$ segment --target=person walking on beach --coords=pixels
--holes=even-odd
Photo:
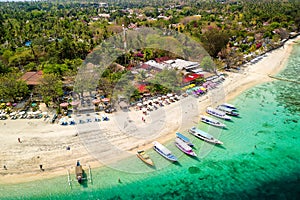
[[[18,138],[18,142],[21,143],[22,143],[20,138]]]
[[[146,118],[142,117],[142,120],[145,124],[145,119]]]
[[[41,163],[39,166],[41,171],[44,171],[43,166]]]

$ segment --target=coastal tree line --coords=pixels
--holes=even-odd
[[[185,1],[180,3],[168,0],[160,1],[121,1],[109,1],[108,7],[100,7],[96,2],[56,1],[0,3],[0,86],[0,100],[16,101],[30,93],[29,88],[19,78],[26,71],[42,70],[48,82],[43,83],[41,87],[37,88],[38,92],[42,94],[44,102],[59,101],[64,80],[74,77],[86,56],[93,51],[96,46],[109,37],[122,31],[122,23],[126,26],[133,24],[137,27],[157,27],[167,31],[173,29],[188,35],[200,43],[215,60],[219,68],[235,60],[239,61],[242,55],[256,52],[262,48],[274,48],[283,39],[288,38],[290,32],[296,32],[300,30],[300,3],[296,1],[283,2],[279,1],[239,1],[226,3],[210,2]],[[144,61],[164,56],[169,53],[156,51],[152,49],[141,49],[142,58],[135,56],[137,52],[129,52],[118,58],[116,62],[128,68],[133,66],[140,61]],[[99,87],[106,90],[114,85],[121,77],[116,70],[109,70],[109,75],[102,77],[102,81]],[[150,91],[164,91],[153,82],[153,87]],[[98,16],[99,12],[109,14],[109,18],[102,18]],[[148,20],[159,16],[165,16],[154,20]],[[53,80],[53,89],[48,87]]]

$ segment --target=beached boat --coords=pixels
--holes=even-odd
[[[226,127],[226,125],[222,123],[217,120],[207,116],[203,115],[201,115],[201,121],[210,125],[212,125],[218,127]]]
[[[79,161],[78,160],[75,168],[75,170],[76,180],[79,181],[77,182],[81,184],[84,179],[83,176],[83,170],[81,165]]]
[[[236,111],[237,110],[238,110],[234,105],[226,103],[224,103],[220,105],[231,109]]]
[[[238,114],[234,109],[232,109],[221,105],[217,107],[217,109],[224,112],[229,115],[234,116],[239,116],[239,112]]]
[[[173,155],[171,151],[161,144],[159,142],[155,141],[153,142],[154,146],[153,145],[154,150],[167,159],[174,162],[177,161],[177,160],[176,156]]]
[[[231,117],[227,115],[226,114],[225,112],[215,109],[211,107],[208,107],[206,112],[209,114],[222,119],[227,120],[231,120]]]
[[[137,154],[138,159],[139,158],[144,162],[149,165],[154,166],[154,163],[149,156],[144,150],[138,150],[136,156]]]
[[[188,145],[188,146],[193,147],[194,145],[190,140],[190,139],[178,132],[176,132],[176,137],[180,139]]]
[[[192,127],[192,128],[187,131],[196,137],[210,143],[217,144],[221,145],[222,144],[224,143],[216,139],[211,135],[210,134],[203,131],[195,127]]]
[[[197,156],[195,152],[194,153],[192,149],[189,145],[179,138],[176,138],[175,141],[176,148],[177,147],[186,154],[192,156]]]
[[[76,163],[75,170],[75,180],[72,180],[70,173],[70,170],[71,168],[67,170],[68,179],[68,183],[71,188],[72,188],[72,181],[76,181],[80,184],[82,184],[87,181],[90,181],[88,182],[92,183],[92,177],[90,165],[86,164],[84,168],[83,167],[78,160]],[[73,170],[73,167],[72,168]]]

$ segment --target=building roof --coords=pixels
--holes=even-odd
[[[40,83],[40,78],[41,80],[43,73],[42,75],[42,71],[36,71],[34,72],[26,72],[20,79],[26,82],[28,86],[29,85],[39,85]]]
[[[147,92],[148,91],[145,84],[141,84],[137,86],[138,91],[141,93]]]
[[[198,78],[202,77],[202,75],[198,74],[190,74],[186,76],[185,76],[183,80],[184,83],[187,83],[192,81]]]

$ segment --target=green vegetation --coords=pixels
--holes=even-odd
[[[130,68],[137,66],[139,62],[167,56],[172,58],[179,55],[169,53],[182,51],[192,56],[190,49],[177,45],[173,45],[169,52],[162,50],[170,47],[169,43],[177,42],[171,37],[166,37],[176,30],[198,41],[207,51],[219,69],[224,66],[235,67],[245,62],[244,56],[248,55],[248,59],[279,46],[283,40],[289,37],[291,32],[300,32],[300,1],[262,1],[258,0],[246,1],[225,1],[221,3],[217,1],[201,1],[188,0],[179,4],[172,0],[153,0],[149,1],[131,0],[109,0],[107,6],[102,7],[97,3],[90,1],[45,1],[0,3],[0,101],[17,101],[25,98],[28,94],[38,92],[47,105],[51,102],[59,103],[59,99],[63,94],[64,80],[74,80],[74,77],[89,53],[96,50],[95,47],[111,36],[122,31],[122,24],[129,29],[137,27],[154,27],[161,28],[166,40],[158,41],[159,46],[149,46],[149,48],[139,48],[140,44],[144,42],[151,44],[156,38],[142,38],[137,36],[132,46],[128,47],[128,52],[115,60],[115,65],[111,64],[100,77],[96,85],[84,86],[84,80],[77,80],[79,86],[74,88],[79,94],[84,92],[82,86],[88,88],[97,88],[108,96],[113,96],[112,92],[118,82],[123,81],[122,76],[128,72]],[[152,80],[148,80],[148,91],[155,93],[164,93],[178,90],[180,79],[180,72],[163,71],[155,76]],[[39,87],[34,90],[19,79],[24,72],[42,70],[44,75],[44,79]],[[129,98],[137,99],[141,96],[135,88],[128,86],[124,90]],[[205,58],[201,63],[208,71],[213,71],[215,66],[211,59]],[[141,73],[136,77],[129,79],[138,82],[147,79],[146,75]],[[115,69],[119,65],[124,66],[124,71]],[[123,39],[119,37],[119,43],[123,44]]]

